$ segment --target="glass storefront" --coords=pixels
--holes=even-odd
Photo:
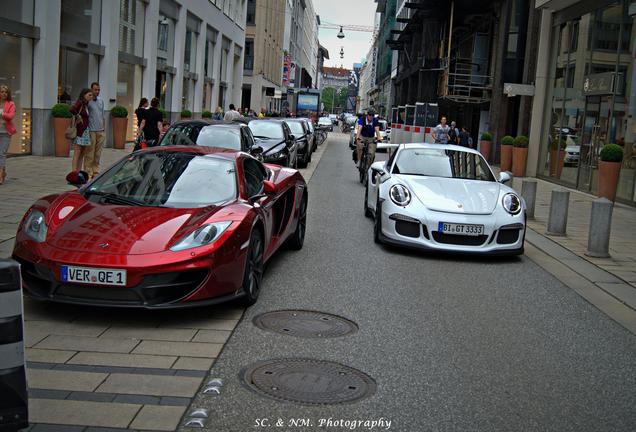
[[[0,53],[12,53],[12,55],[5,55],[0,63],[0,85],[7,85],[10,89],[16,108],[16,113],[13,121],[17,129],[17,133],[12,136],[8,154],[31,154],[31,121],[33,45],[32,39],[11,34],[0,27]],[[0,9],[0,17],[16,22],[33,25],[33,0],[6,0]]]
[[[589,12],[554,27],[551,66],[552,85],[550,91],[551,109],[546,110],[545,131],[541,148],[539,174],[553,180],[586,192],[596,193],[598,185],[598,165],[600,151],[605,144],[615,143],[623,147],[624,157],[617,194],[619,200],[636,203],[634,171],[636,167],[636,89],[633,85],[636,77],[636,59],[632,54],[636,52],[636,0],[622,0]]]

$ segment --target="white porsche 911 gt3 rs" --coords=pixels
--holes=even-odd
[[[388,161],[376,162],[370,167],[364,202],[365,215],[374,217],[374,237],[377,242],[409,247],[456,252],[517,255],[523,254],[526,224],[524,201],[516,192],[504,184],[511,180],[510,174],[503,172],[497,181],[490,167],[479,152],[461,146],[419,143],[399,145]]]

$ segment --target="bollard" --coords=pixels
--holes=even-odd
[[[612,201],[605,198],[600,198],[593,201],[590,222],[588,240],[588,246],[586,254],[591,257],[607,258],[610,257],[609,250],[609,246],[613,205]]]
[[[562,236],[566,234],[567,221],[568,217],[569,195],[569,191],[563,190],[553,190],[552,193],[547,230],[547,234],[551,235]]]
[[[0,431],[12,431],[28,427],[28,404],[23,335],[23,312],[20,270],[19,264],[12,260],[0,259]]]
[[[536,202],[537,182],[534,180],[530,180],[522,179],[522,188],[521,195],[525,202],[526,206],[526,216],[530,219],[534,219],[535,206]]]

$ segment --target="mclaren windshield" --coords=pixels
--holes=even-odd
[[[97,199],[115,204],[185,208],[202,207],[228,201],[237,197],[237,183],[234,162],[214,156],[187,152],[173,152],[161,151],[136,153],[120,161],[82,191],[83,195],[90,200],[92,195]]]

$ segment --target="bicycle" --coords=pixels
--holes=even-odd
[[[359,182],[366,186],[368,179],[368,170],[374,160],[374,155],[371,155],[368,150],[368,141],[363,140],[363,146],[361,160],[358,167],[359,173]],[[377,144],[377,139],[374,138],[373,142]]]

